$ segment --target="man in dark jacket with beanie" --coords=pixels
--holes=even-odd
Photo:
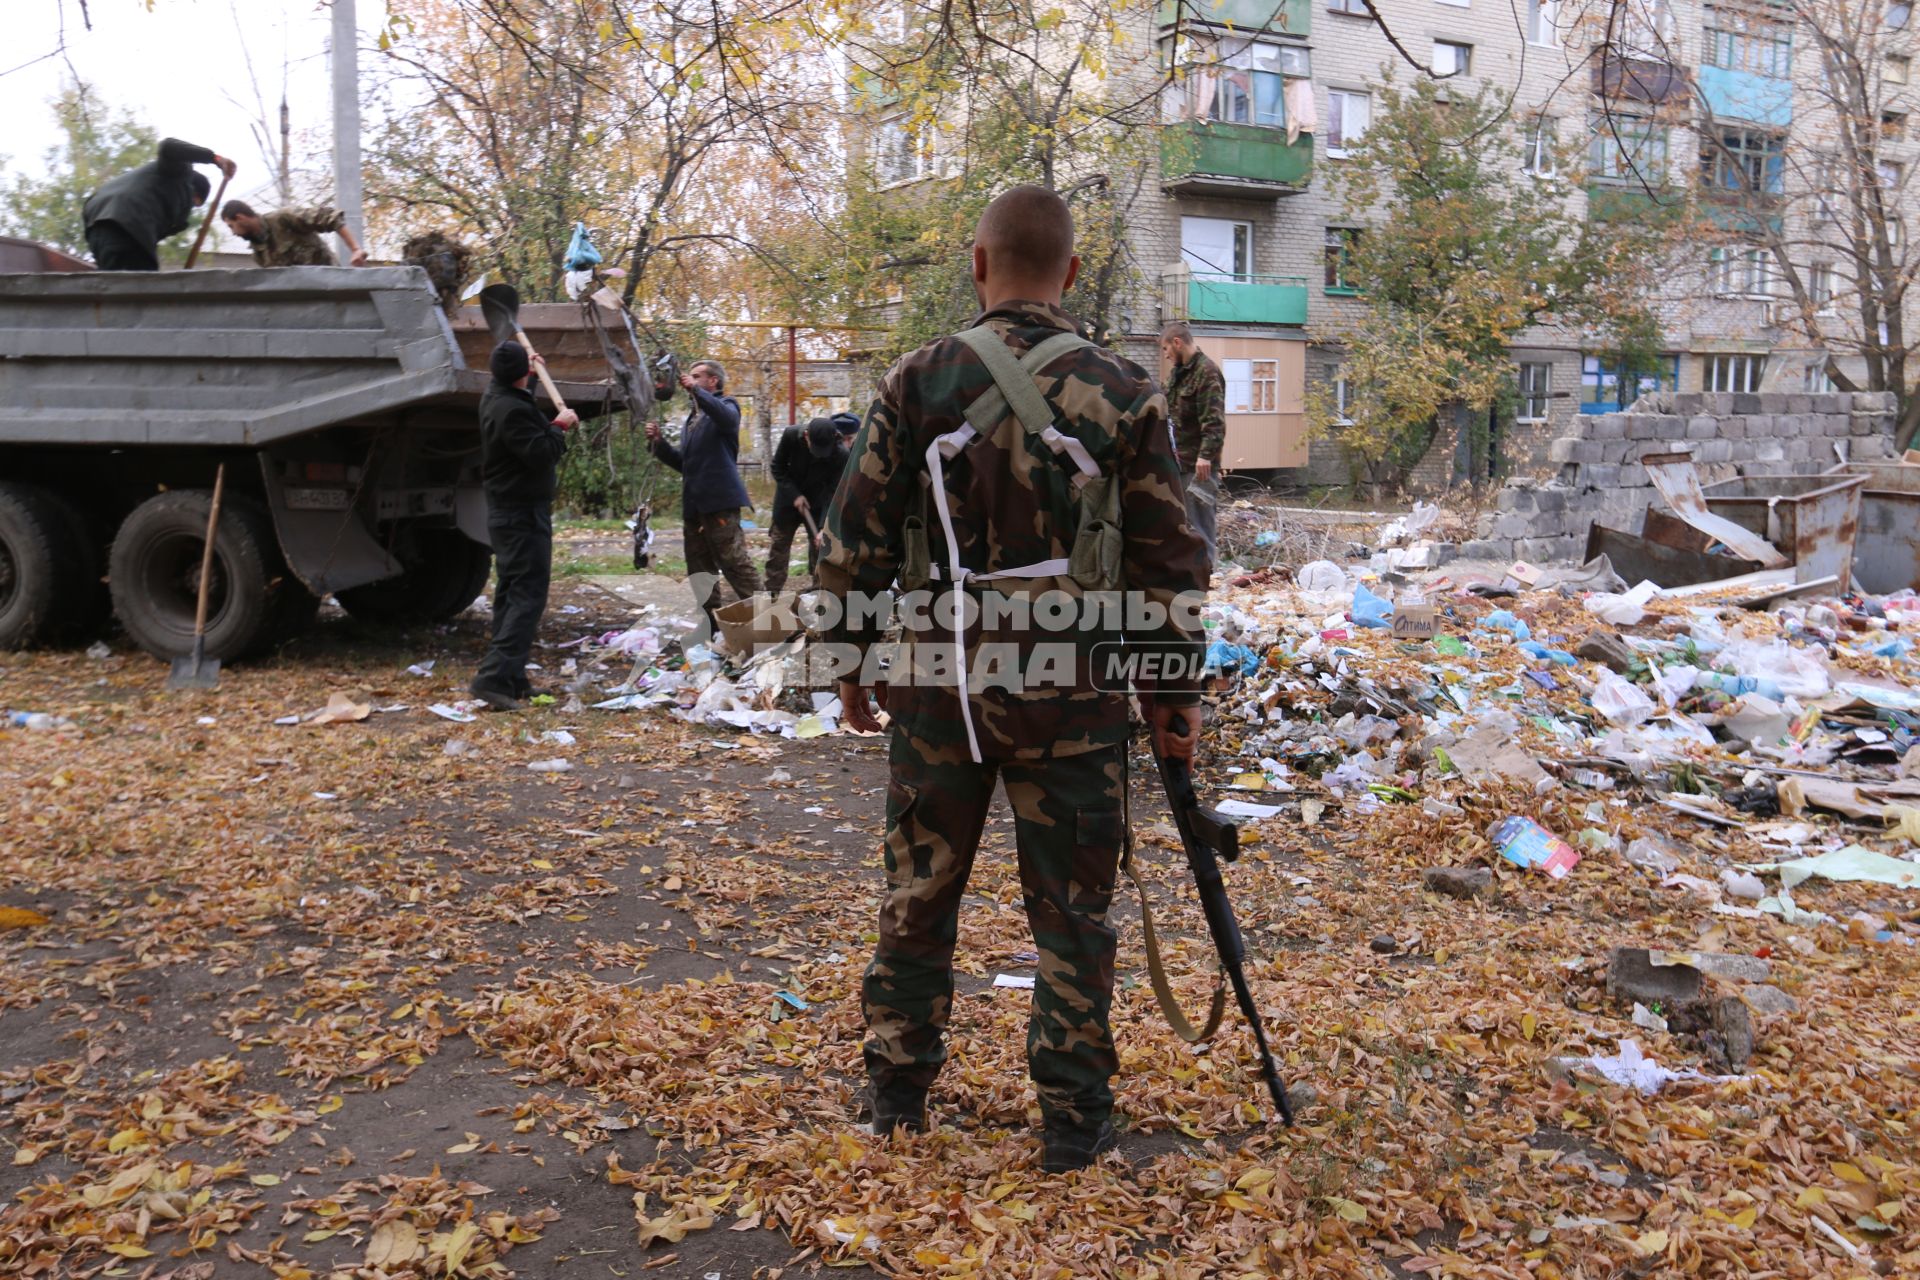
[[[472,694],[497,711],[519,710],[532,690],[524,672],[546,604],[551,572],[552,540],[551,507],[555,492],[557,465],[566,448],[565,432],[579,421],[570,408],[549,422],[537,407],[527,386],[532,364],[525,348],[511,340],[498,344],[489,360],[493,381],[483,397],[480,410],[484,486],[487,494],[489,536],[497,571],[491,644],[470,686]]]
[[[848,445],[832,419],[818,416],[804,426],[788,427],[783,433],[772,458],[772,471],[777,485],[770,522],[770,547],[765,574],[767,592],[776,597],[783,591],[789,574],[792,540],[798,530],[809,521],[816,526],[830,504],[848,457]],[[819,549],[810,534],[808,540],[808,572],[816,570]]]
[[[685,553],[690,581],[699,607],[717,632],[716,608],[722,575],[743,601],[761,590],[760,574],[748,555],[740,511],[751,504],[738,470],[740,411],[736,400],[724,394],[724,372],[717,362],[705,360],[695,363],[679,380],[694,402],[677,448],[663,437],[660,422],[648,422],[646,430],[653,455],[683,475],[682,500]]]
[[[189,228],[193,209],[206,200],[211,186],[207,178],[193,169],[196,164],[215,164],[228,179],[236,170],[235,162],[208,149],[168,137],[159,144],[157,159],[103,183],[83,205],[85,238],[99,270],[159,271],[158,243]]]

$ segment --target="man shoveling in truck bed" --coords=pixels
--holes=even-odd
[[[352,252],[351,266],[367,266],[367,254],[346,223],[344,212],[328,206],[292,207],[259,214],[245,201],[228,199],[219,213],[229,232],[248,242],[256,264],[263,267],[314,265],[337,266],[336,257],[320,237],[329,233],[338,234]]]
[[[210,181],[193,167],[198,164],[214,164],[230,179],[236,168],[234,161],[198,146],[170,138],[160,142],[157,159],[105,182],[89,197],[83,208],[85,238],[99,270],[159,271],[158,243],[189,227],[193,210],[208,198]]]

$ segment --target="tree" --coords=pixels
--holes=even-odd
[[[1374,121],[1350,160],[1333,172],[1334,189],[1353,222],[1373,221],[1348,236],[1338,269],[1360,297],[1354,321],[1321,327],[1315,340],[1345,347],[1350,400],[1343,413],[1326,389],[1308,393],[1309,427],[1340,442],[1374,486],[1393,482],[1423,451],[1443,419],[1466,412],[1478,421],[1515,393],[1511,348],[1529,328],[1573,330],[1583,340],[1634,357],[1657,343],[1658,326],[1647,302],[1666,220],[1652,215],[1607,224],[1578,216],[1559,182],[1514,181],[1522,166],[1522,147],[1502,99],[1424,78],[1403,89],[1389,74],[1378,90]]]
[[[156,159],[159,136],[128,112],[107,106],[87,83],[75,79],[50,102],[63,139],[44,153],[40,177],[17,175],[0,195],[0,231],[47,244],[75,256],[87,257],[82,209],[88,197],[107,179]],[[162,263],[183,262],[192,234],[185,232],[159,245]]]

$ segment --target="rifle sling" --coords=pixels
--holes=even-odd
[[[1224,969],[1217,972],[1209,1010],[1203,1026],[1197,1028],[1186,1018],[1172,990],[1163,965],[1146,889],[1134,865],[1130,808],[1130,740],[1123,748],[1123,842],[1120,866],[1134,885],[1139,897],[1150,983],[1157,1003],[1170,1028],[1186,1043],[1197,1043],[1210,1039],[1218,1029],[1223,1018],[1226,998],[1226,977]]]

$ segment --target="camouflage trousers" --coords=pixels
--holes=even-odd
[[[792,544],[797,532],[806,543],[808,555],[808,570],[810,574],[817,572],[818,550],[797,513],[792,513],[790,519],[775,518],[769,526],[769,554],[765,569],[766,591],[777,598],[784,589],[789,576]]]
[[[1092,1131],[1109,1117],[1114,1102],[1109,1082],[1118,1065],[1109,1023],[1117,937],[1107,921],[1122,843],[1121,759],[1119,746],[1047,760],[970,762],[964,743],[941,750],[897,727],[893,737],[883,853],[887,878],[879,919],[879,943],[864,980],[863,1007],[869,1034],[864,1053],[868,1073],[882,1094],[925,1094],[947,1056],[944,1036],[953,1000],[952,962],[961,905],[998,776],[1015,816],[1019,872],[1029,924],[1039,959],[1027,1037],[1028,1066],[1049,1130]]]
[[[723,577],[741,600],[750,599],[761,590],[760,575],[749,554],[738,508],[684,518],[683,532],[689,583],[693,590],[697,606],[713,621],[713,614],[720,601],[720,584]]]

